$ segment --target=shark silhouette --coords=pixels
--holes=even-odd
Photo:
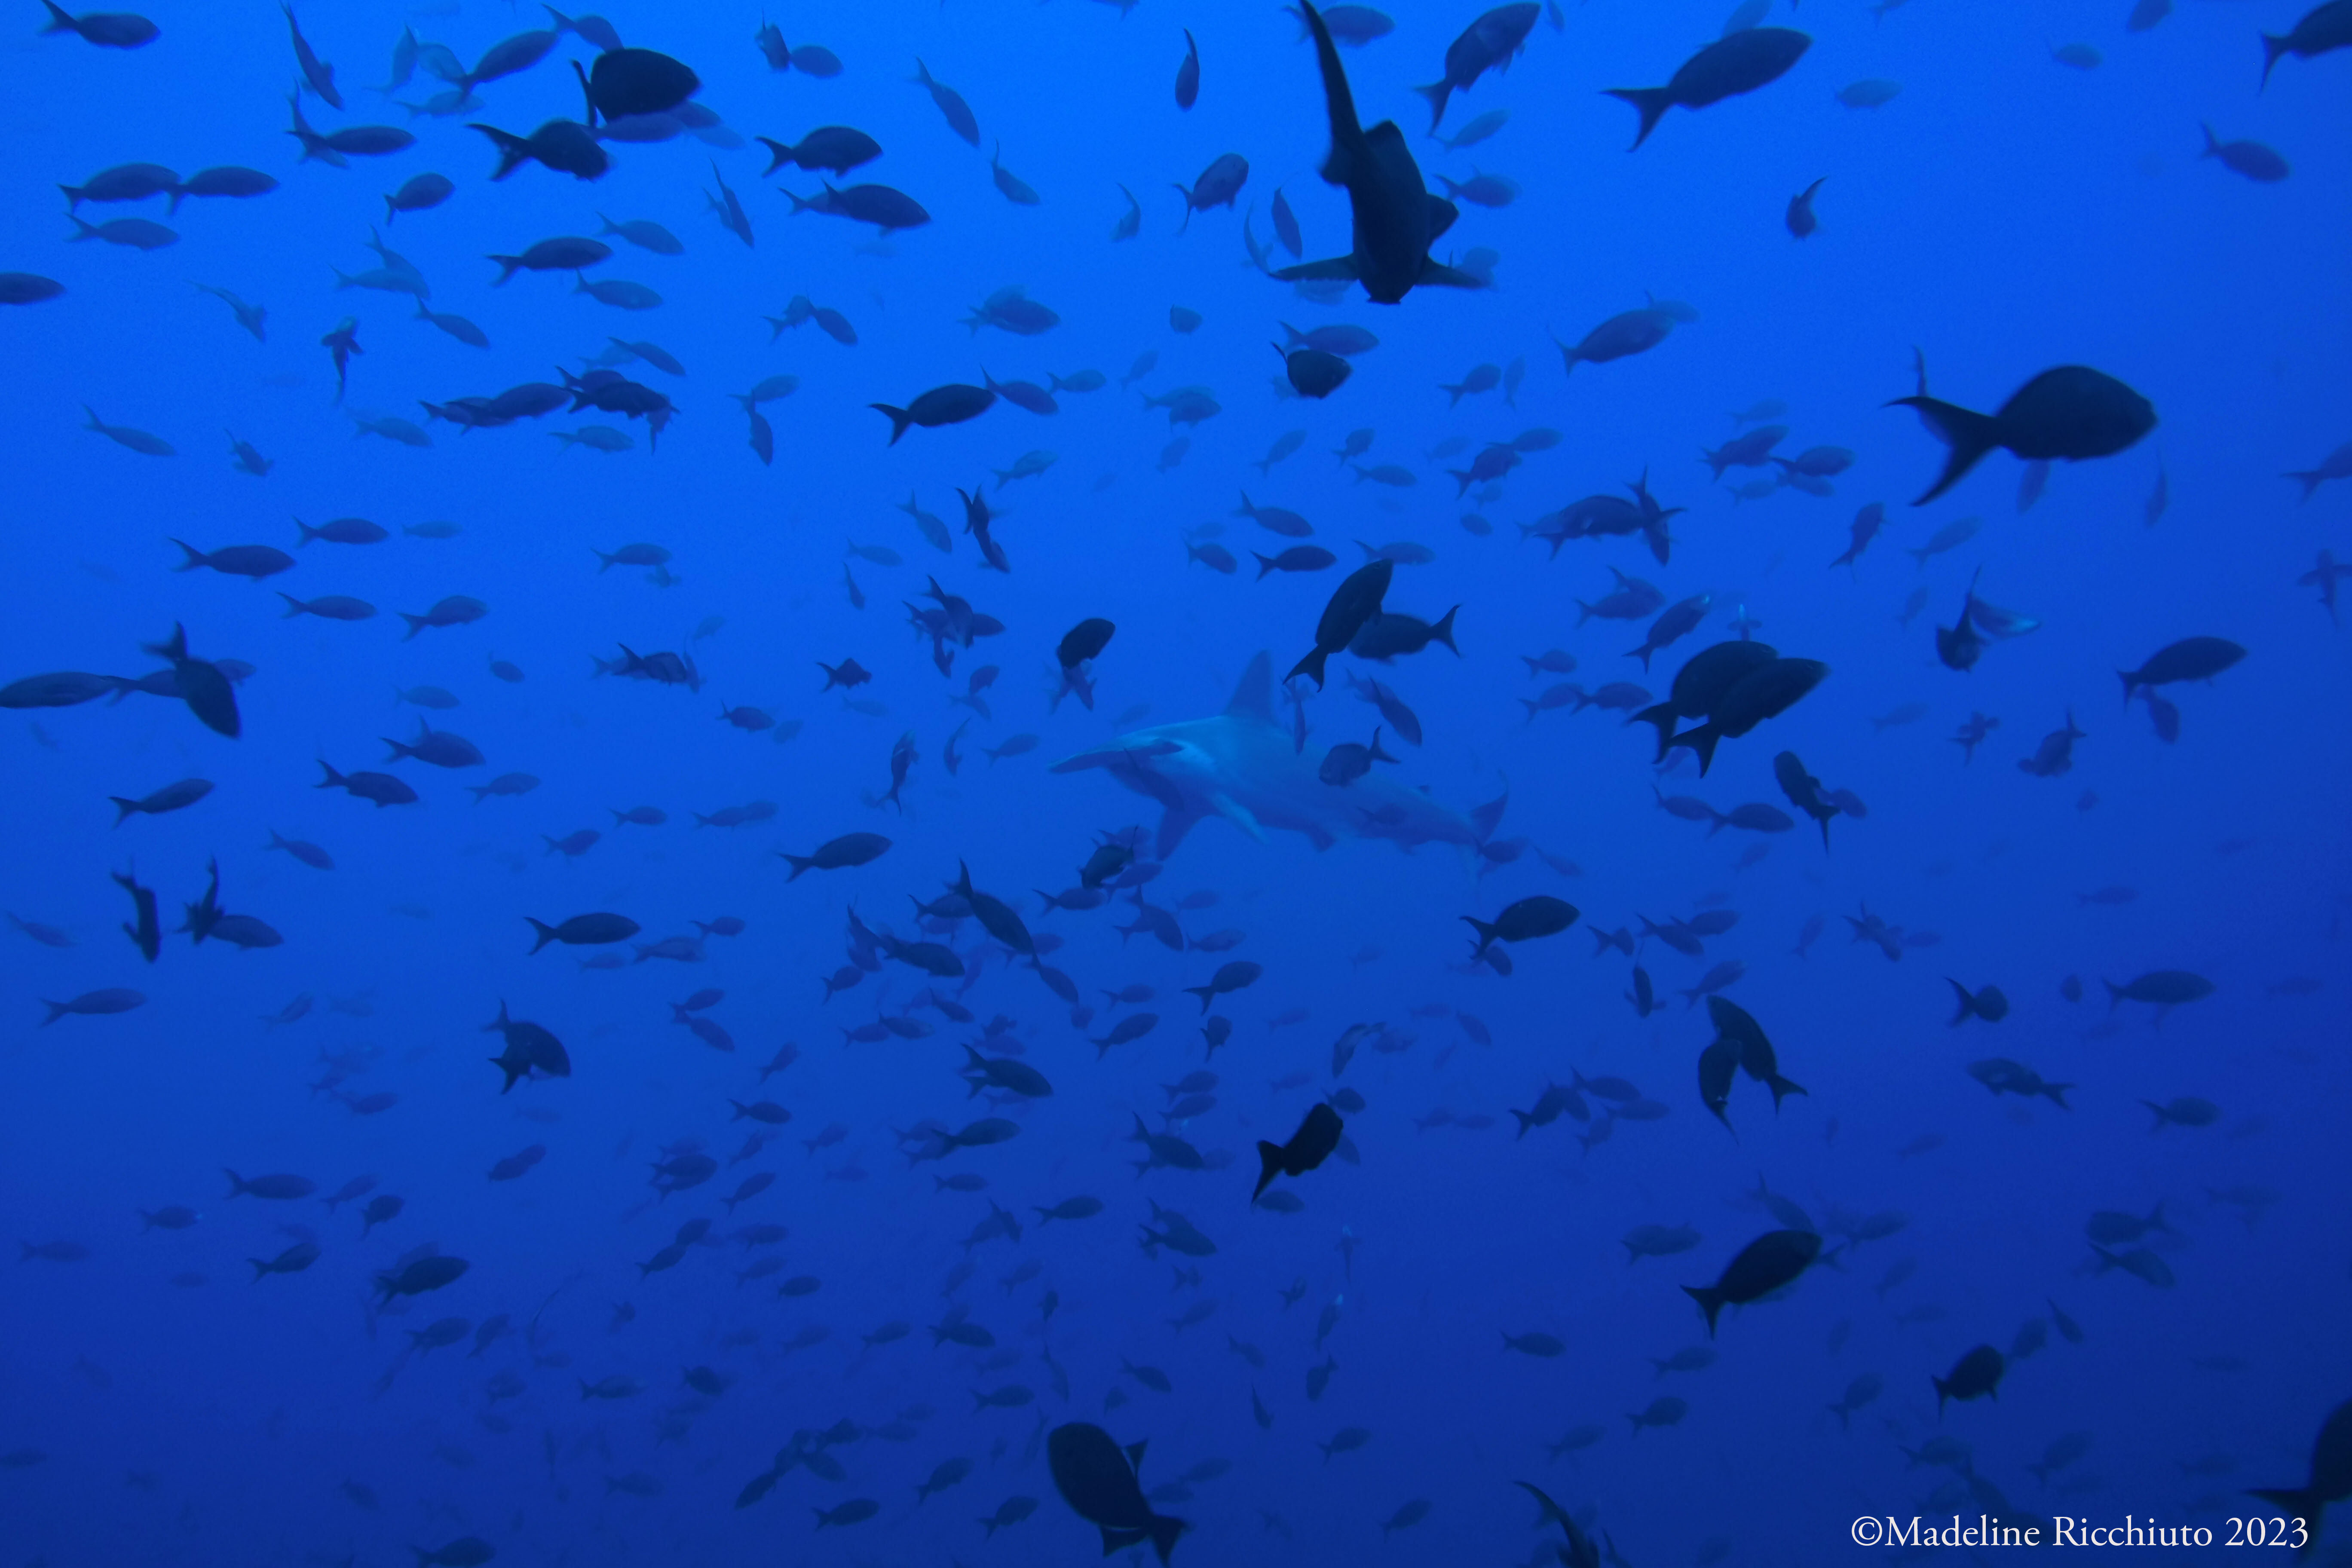
[[[1130,789],[1159,801],[1166,809],[1157,837],[1156,856],[1167,859],[1196,823],[1210,816],[1223,816],[1261,843],[1269,829],[1302,833],[1321,850],[1343,837],[1391,839],[1408,851],[1428,841],[1474,847],[1478,839],[1469,821],[1424,795],[1376,772],[1341,786],[1328,785],[1318,775],[1326,752],[1311,746],[1301,749],[1276,723],[1273,710],[1270,656],[1262,650],[1251,659],[1227,707],[1219,716],[1144,729],[1053,764],[1057,774],[1103,767]]]
[[[1361,125],[1348,81],[1328,29],[1311,0],[1301,0],[1298,8],[1314,37],[1331,133],[1331,147],[1320,172],[1325,183],[1347,189],[1352,211],[1352,247],[1349,255],[1282,268],[1272,275],[1285,281],[1349,279],[1360,281],[1373,302],[1398,303],[1415,285],[1484,288],[1478,278],[1431,258],[1428,248],[1455,222],[1459,210],[1450,202],[1429,193],[1402,131],[1390,120],[1367,130]]]

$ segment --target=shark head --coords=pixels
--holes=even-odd
[[[1223,816],[1262,842],[1269,829],[1298,832],[1322,849],[1345,837],[1391,839],[1407,851],[1427,841],[1474,847],[1478,838],[1469,821],[1422,793],[1376,773],[1339,787],[1322,782],[1323,749],[1297,746],[1274,719],[1270,655],[1262,650],[1252,658],[1225,709],[1219,716],[1139,730],[1052,765],[1057,774],[1101,767],[1129,788],[1159,802],[1165,811],[1156,841],[1156,858],[1166,859],[1196,823],[1210,816]]]

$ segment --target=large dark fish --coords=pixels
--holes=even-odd
[[[1809,48],[1811,39],[1803,33],[1779,27],[1750,27],[1731,34],[1701,49],[1680,67],[1666,85],[1658,88],[1604,90],[1636,108],[1641,117],[1634,149],[1643,144],[1669,108],[1680,106],[1696,110],[1762,88],[1787,72]]]
[[[2261,35],[2265,55],[2262,81],[2264,89],[2273,66],[2287,54],[2305,59],[2332,50],[2352,47],[2352,0],[2329,0],[2305,14],[2286,36]],[[94,42],[111,41],[93,38]]]
[[[2352,1401],[2347,1401],[2332,1410],[2314,1442],[2306,1483],[2299,1488],[2273,1489],[2250,1489],[2247,1493],[2306,1523],[2310,1540],[2315,1544],[2325,1506],[2352,1499]]]
[[[1326,661],[1331,654],[1346,649],[1365,625],[1381,613],[1381,602],[1393,576],[1394,562],[1386,556],[1375,559],[1349,575],[1336,589],[1318,622],[1315,646],[1284,678],[1286,682],[1302,674],[1313,675],[1318,689],[1324,685]]]
[[[2126,384],[2093,368],[2069,365],[2047,370],[2022,385],[1993,416],[1981,414],[1920,394],[1888,403],[1916,408],[1933,433],[1951,448],[1944,470],[1933,486],[1912,504],[1922,507],[1949,489],[1991,450],[2003,447],[2032,462],[2063,458],[2076,461],[2115,455],[2130,447],[2155,427],[2158,418],[2150,403]]]
[[[1453,92],[1468,90],[1478,78],[1489,69],[1503,71],[1524,44],[1542,9],[1531,0],[1520,0],[1486,12],[1471,23],[1447,49],[1444,80],[1413,89],[1432,102],[1431,135],[1435,135]]]
[[[622,47],[599,54],[592,69],[583,71],[576,60],[572,63],[587,102],[589,126],[595,126],[600,112],[607,121],[663,112],[677,108],[698,91],[701,84],[695,73],[677,59],[647,48]]]
[[[1053,1429],[1046,1441],[1049,1466],[1057,1489],[1077,1515],[1100,1529],[1105,1555],[1150,1541],[1164,1565],[1180,1536],[1190,1528],[1188,1521],[1154,1513],[1139,1485],[1139,1469],[1147,1445],[1141,1441],[1122,1449],[1104,1429],[1088,1423],[1070,1423]]]
[[[994,392],[963,384],[950,384],[923,393],[904,408],[877,403],[869,406],[887,416],[894,426],[890,442],[894,446],[910,426],[935,427],[964,422],[983,414],[997,399]]]
[[[1785,1229],[1768,1233],[1747,1246],[1727,1267],[1714,1286],[1683,1288],[1703,1308],[1712,1339],[1720,1311],[1725,1305],[1744,1305],[1759,1300],[1792,1283],[1819,1257],[1823,1240],[1813,1232]]]
[[[1458,214],[1453,204],[1429,193],[1400,129],[1390,120],[1364,131],[1329,32],[1311,0],[1300,0],[1300,9],[1315,38],[1333,141],[1321,170],[1324,181],[1348,190],[1352,211],[1352,248],[1348,256],[1282,268],[1273,275],[1284,281],[1347,279],[1360,280],[1374,302],[1397,303],[1417,284],[1482,288],[1477,278],[1431,259],[1428,247],[1451,226]]]
[[[234,739],[241,734],[241,722],[231,682],[215,664],[189,656],[184,627],[176,624],[172,637],[164,643],[142,645],[143,650],[172,663],[178,692],[192,712],[210,730]]]
[[[1251,1202],[1262,1196],[1276,1174],[1299,1176],[1318,1168],[1337,1147],[1345,1127],[1341,1118],[1328,1103],[1318,1102],[1307,1113],[1297,1132],[1285,1145],[1260,1140],[1256,1145],[1262,1169]]]
[[[1719,740],[1746,735],[1763,721],[1785,711],[1813,689],[1829,672],[1829,667],[1818,660],[1780,658],[1757,667],[1735,682],[1711,709],[1707,722],[1673,736],[1668,747],[1688,746],[1699,755],[1701,776],[1707,772]]]

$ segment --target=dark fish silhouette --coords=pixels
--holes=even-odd
[[[1966,1401],[1987,1396],[1997,1398],[1997,1388],[2006,1369],[2006,1359],[1999,1350],[1989,1344],[1978,1344],[1961,1356],[1946,1377],[1931,1377],[1931,1383],[1938,1396],[1939,1416],[1948,1399]]]
[[[1273,276],[1284,281],[1350,279],[1360,281],[1374,302],[1397,303],[1417,284],[1483,288],[1476,277],[1431,259],[1429,247],[1450,228],[1459,213],[1453,204],[1429,193],[1400,129],[1390,120],[1365,131],[1359,121],[1347,79],[1327,26],[1311,0],[1300,0],[1299,9],[1314,36],[1333,142],[1320,172],[1326,183],[1347,189],[1352,212],[1353,243],[1349,255],[1279,269]]]
[[[1522,48],[1542,8],[1531,0],[1519,0],[1486,12],[1471,23],[1447,49],[1444,80],[1413,89],[1431,101],[1433,112],[1430,132],[1434,137],[1454,91],[1467,91],[1479,77],[1491,68],[1498,72],[1507,69],[1511,58]]]
[[[1262,1170],[1253,1194],[1254,1205],[1278,1173],[1297,1177],[1318,1168],[1338,1145],[1344,1131],[1343,1120],[1328,1103],[1318,1102],[1307,1113],[1295,1135],[1284,1145],[1260,1140],[1256,1145]]]
[[[1580,915],[1576,907],[1554,897],[1540,895],[1517,900],[1504,909],[1492,923],[1468,916],[1460,917],[1472,925],[1479,939],[1473,957],[1483,956],[1496,940],[1514,943],[1559,933],[1569,928]]]
[[[1393,576],[1394,562],[1381,556],[1349,575],[1334,592],[1318,621],[1314,647],[1284,677],[1286,683],[1302,674],[1312,675],[1319,690],[1324,686],[1327,658],[1348,647],[1364,626],[1381,613],[1381,602]]]
[[[176,623],[172,636],[165,643],[142,645],[143,650],[171,663],[178,694],[203,724],[226,737],[236,738],[241,734],[241,721],[230,679],[215,664],[189,656],[184,627]]]
[[[1634,106],[1641,118],[1634,148],[1641,146],[1669,108],[1679,106],[1697,110],[1769,84],[1791,68],[1811,46],[1810,36],[1788,28],[1750,27],[1735,32],[1701,49],[1682,65],[1664,87],[1606,90],[1609,95]]]
[[[2261,84],[2265,89],[2270,73],[2281,58],[2291,55],[2300,58],[2311,58],[2326,52],[2352,47],[2352,0],[2329,0],[2305,14],[2286,36],[2261,35],[2265,56]],[[92,37],[85,30],[93,42],[112,42]],[[49,8],[63,20],[54,4]],[[100,18],[87,17],[84,24]]]
[[[1122,1449],[1103,1428],[1086,1423],[1070,1423],[1053,1429],[1046,1441],[1049,1466],[1057,1489],[1076,1515],[1099,1528],[1106,1555],[1150,1542],[1162,1564],[1167,1563],[1174,1544],[1190,1525],[1186,1521],[1155,1513],[1142,1492],[1138,1473],[1147,1445],[1140,1441]]]
[[[994,392],[963,384],[950,384],[924,393],[904,408],[878,403],[868,405],[889,418],[893,426],[890,444],[894,446],[911,426],[931,428],[965,422],[985,412],[997,399]]]
[[[1983,415],[1927,395],[1924,389],[1916,395],[1893,400],[1887,405],[1915,407],[1932,432],[1950,448],[1947,465],[1936,482],[1912,504],[1926,505],[1951,488],[1990,451],[2002,447],[2029,461],[2083,460],[2115,455],[2133,446],[2158,424],[2153,405],[2126,384],[2093,368],[2069,365],[2044,371],[2020,388],[1994,415]]]
[[[1730,1261],[1714,1286],[1683,1288],[1703,1309],[1712,1339],[1723,1306],[1752,1303],[1794,1282],[1820,1256],[1823,1238],[1811,1231],[1785,1229],[1767,1233],[1749,1244]]]
[[[1719,740],[1744,736],[1763,721],[1785,711],[1813,689],[1830,671],[1826,665],[1815,660],[1776,658],[1748,671],[1715,702],[1706,723],[1673,736],[1668,748],[1688,746],[1699,755],[1701,776],[1706,774]]]
[[[2315,1546],[2325,1506],[2352,1499],[2352,1399],[2333,1409],[2314,1442],[2307,1481],[2298,1489],[2250,1489],[2246,1493],[2305,1521],[2310,1540]]]

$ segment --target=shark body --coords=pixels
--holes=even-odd
[[[1260,842],[1271,829],[1301,833],[1320,850],[1345,837],[1390,839],[1407,850],[1430,841],[1473,847],[1478,839],[1469,821],[1425,795],[1376,772],[1339,787],[1322,782],[1323,748],[1297,747],[1273,713],[1270,657],[1263,651],[1252,658],[1227,708],[1218,716],[1143,729],[1053,764],[1057,774],[1101,767],[1132,790],[1160,802],[1165,809],[1156,841],[1156,858],[1166,859],[1198,822],[1210,816],[1222,816]]]

